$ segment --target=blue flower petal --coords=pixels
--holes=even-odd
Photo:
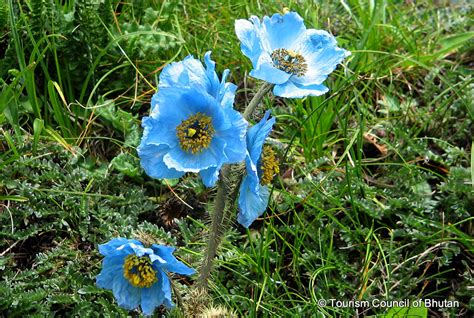
[[[169,118],[163,118],[153,113],[153,116],[149,117],[143,117],[142,124],[144,131],[140,146],[149,144],[160,145],[166,145],[170,147],[173,147],[177,145],[179,141],[176,135],[176,126],[180,123],[182,119],[176,122],[170,121],[169,122]]]
[[[218,179],[220,169],[216,167],[211,167],[200,171],[199,173],[201,177],[203,184],[207,187],[211,187],[215,185]]]
[[[128,244],[131,240],[124,238],[118,237],[120,238],[115,238],[108,242],[104,244],[100,244],[99,247],[99,251],[102,255],[107,256],[112,256],[117,254],[117,248],[123,245]],[[137,241],[133,240],[135,241],[133,242],[139,242]]]
[[[321,84],[343,59],[349,56],[350,52],[338,47],[335,38],[327,32],[322,30],[316,30],[312,29],[307,31],[307,33],[298,50],[298,51],[304,58],[307,64],[307,73],[303,76],[291,77],[293,82],[305,85],[312,84]]]
[[[113,282],[113,294],[116,299],[119,306],[128,310],[132,310],[138,307],[140,303],[141,295],[141,289],[133,286],[125,279],[123,275],[116,275]]]
[[[258,183],[256,184],[247,176],[245,176],[241,184],[239,192],[240,192],[238,205],[239,207],[239,212],[237,220],[242,225],[247,228],[252,224],[255,219],[262,215],[266,208],[268,203],[269,194],[268,187],[259,185]]]
[[[254,164],[256,164],[260,158],[264,142],[270,133],[276,120],[274,117],[268,119],[270,115],[271,111],[266,111],[264,116],[260,122],[250,128],[247,134],[247,148],[249,149],[250,157]]]
[[[289,12],[283,15],[275,14],[270,18],[266,16],[263,19],[263,25],[270,47],[271,52],[277,49],[282,48],[293,50],[298,43],[300,36],[303,36],[306,30],[303,20],[296,12]]]
[[[270,61],[259,65],[257,68],[252,69],[249,75],[256,78],[260,79],[269,83],[277,84],[281,84],[287,82],[291,76],[291,74],[282,71],[273,66],[273,62]]]
[[[191,275],[195,273],[195,270],[187,266],[183,263],[177,260],[173,254],[175,247],[161,245],[153,244],[151,248],[154,250],[155,254],[162,259],[157,259],[159,266],[168,272],[172,272],[185,275]]]
[[[171,288],[170,281],[167,274],[163,271],[158,271],[159,278],[158,276],[159,281],[161,281],[161,289],[164,295],[164,299],[163,304],[168,308],[172,308],[176,305],[172,302],[172,292]]]
[[[233,109],[229,109],[226,113],[230,120],[232,124],[230,128],[224,131],[220,132],[219,138],[222,138],[226,140],[226,145],[224,149],[225,154],[227,158],[227,163],[236,163],[244,160],[246,152],[246,132],[248,123],[239,112],[234,111]]]
[[[263,45],[263,40],[261,36],[261,26],[260,22],[258,18],[253,15],[248,22],[248,20],[240,19],[235,21],[235,31],[239,40],[241,41],[241,49],[244,55],[245,55],[251,60],[254,67],[258,64],[259,57],[265,52]]]
[[[164,163],[170,168],[180,171],[199,172],[210,167],[220,167],[228,158],[222,153],[225,146],[225,141],[219,138],[213,138],[208,148],[202,151],[194,154],[183,150],[179,147],[176,147],[170,150],[163,158]]]
[[[144,169],[147,175],[154,178],[165,178],[170,179],[183,177],[182,176],[186,173],[173,168],[169,168],[163,161],[164,155],[168,153],[170,148],[166,145],[162,145],[158,146],[151,144],[148,145],[141,145],[138,149],[138,154],[141,161],[141,165]]]
[[[204,90],[208,89],[209,84],[209,80],[207,76],[206,71],[200,61],[196,59],[191,55],[190,55],[180,62],[174,62],[166,66],[160,74],[159,89],[172,87],[179,88],[194,86]]]
[[[151,287],[142,289],[141,307],[144,314],[148,316],[152,315],[156,307],[159,307],[163,302],[165,298],[165,295],[162,289],[162,283],[160,282],[161,276],[157,274],[158,282],[154,283]]]
[[[302,98],[306,96],[319,96],[324,94],[328,91],[327,87],[321,84],[317,84],[305,86],[300,85],[296,84],[291,81],[289,81],[284,84],[280,85],[275,85],[273,91],[274,95],[282,97],[291,98]]]
[[[116,256],[114,257],[108,257],[104,258],[102,265],[102,270],[99,274],[96,279],[96,283],[98,287],[111,290],[113,289],[113,285],[114,277],[119,273],[123,271],[124,256]]]

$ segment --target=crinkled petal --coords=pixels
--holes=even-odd
[[[238,221],[241,225],[247,228],[252,224],[255,219],[262,215],[266,208],[268,203],[269,193],[267,186],[263,186],[256,184],[247,176],[245,176],[240,186],[238,206],[239,206]]]
[[[165,295],[162,289],[162,284],[159,280],[163,278],[157,273],[158,278],[158,282],[154,283],[151,287],[142,289],[141,302],[141,306],[143,314],[148,316],[152,315],[156,307],[159,307],[163,302],[165,298]]]
[[[159,278],[158,278],[161,283],[161,289],[164,295],[164,299],[163,304],[168,308],[172,308],[176,305],[172,302],[172,292],[171,288],[170,281],[167,274],[164,271],[160,270],[158,272]]]
[[[209,84],[207,90],[208,94],[209,94],[214,97],[218,98],[220,93],[220,88],[221,84],[218,77],[216,72],[215,71],[215,63],[211,58],[211,51],[207,51],[209,52],[206,52],[204,57],[204,61],[206,65],[206,71],[209,82]]]
[[[321,84],[317,84],[305,86],[295,84],[291,81],[289,81],[284,84],[280,85],[275,85],[273,92],[274,95],[277,96],[289,98],[302,98],[308,96],[319,96],[324,94],[328,91],[327,87]]]
[[[164,163],[163,159],[164,155],[168,153],[170,149],[167,145],[163,145],[157,146],[152,144],[140,145],[138,149],[138,154],[141,161],[141,165],[144,169],[147,175],[153,178],[165,178],[169,179],[178,178],[182,177],[185,173],[184,171],[178,171],[174,168],[170,168]]]
[[[289,12],[283,15],[275,14],[270,18],[266,15],[263,19],[263,25],[266,37],[269,43],[271,52],[277,49],[282,48],[293,50],[298,43],[300,36],[303,36],[306,30],[303,20],[296,12]]]
[[[98,287],[111,290],[113,289],[113,285],[114,279],[116,275],[121,275],[123,270],[124,256],[112,256],[103,258],[102,269],[99,274],[96,278],[96,283]]]
[[[311,29],[306,31],[306,36],[302,42],[298,51],[304,58],[307,64],[307,71],[304,76],[294,76],[291,80],[298,84],[321,84],[343,59],[350,55],[350,52],[338,47],[336,40],[332,35],[325,31]]]
[[[177,125],[181,122],[181,118],[178,122],[173,122],[168,119],[170,118],[162,118],[156,115],[151,117],[143,117],[142,121],[142,125],[144,129],[143,136],[141,140],[140,147],[148,144],[159,145],[166,145],[170,147],[173,147],[179,143],[178,139],[176,135],[176,129]]]
[[[114,277],[113,288],[113,294],[116,299],[119,306],[128,310],[132,310],[138,307],[140,303],[141,297],[141,289],[133,286],[125,279],[123,275],[117,275]]]
[[[216,167],[210,167],[208,168],[200,171],[199,173],[201,177],[203,184],[207,187],[211,187],[215,185],[218,179],[220,169]]]
[[[142,243],[140,242],[139,244],[131,243],[130,246],[132,249],[134,254],[138,256],[139,257],[141,257],[145,255],[149,255],[154,253],[153,249],[145,247],[144,247]]]
[[[250,158],[255,165],[259,159],[261,155],[263,145],[265,140],[269,135],[276,120],[274,117],[268,119],[270,115],[271,111],[266,111],[264,116],[259,123],[253,126],[248,130],[247,137],[247,148],[250,154]]]
[[[131,242],[137,243],[139,241],[118,237],[119,238],[114,238],[108,242],[104,244],[100,244],[99,247],[99,251],[102,255],[107,256],[113,256],[117,254],[117,248],[122,247],[120,246],[128,244]]]
[[[179,171],[196,172],[212,167],[220,167],[222,163],[228,161],[223,151],[225,144],[225,140],[218,138],[213,138],[208,148],[200,152],[194,154],[183,150],[179,147],[170,150],[163,158],[163,160],[168,167]]]
[[[232,124],[230,128],[226,130],[220,132],[219,137],[226,140],[226,145],[224,149],[225,154],[227,158],[227,163],[236,163],[244,160],[246,152],[246,134],[248,123],[243,117],[240,113],[232,109],[225,110],[228,117]]]
[[[239,19],[235,21],[235,31],[239,40],[241,41],[241,49],[244,55],[248,57],[252,62],[253,66],[255,67],[261,55],[263,54],[264,50],[262,39],[260,35],[261,29],[260,21],[257,17],[253,16],[250,20]]]
[[[184,275],[191,275],[195,273],[195,270],[187,266],[183,263],[177,260],[173,253],[175,249],[174,247],[161,245],[153,244],[151,248],[152,248],[156,255],[161,258],[157,259],[159,265],[158,266],[169,272],[172,272]]]
[[[203,90],[207,90],[210,84],[205,70],[201,62],[193,57],[191,54],[183,60],[178,62],[174,62],[166,66],[162,71],[159,78],[159,89],[171,87],[179,88],[188,87],[198,87]]]
[[[281,84],[287,82],[291,76],[291,74],[285,72],[278,69],[274,66],[273,62],[269,62],[263,63],[258,66],[258,68],[252,69],[249,75],[256,78],[260,79],[269,83],[277,84]]]

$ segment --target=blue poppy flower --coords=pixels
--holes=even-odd
[[[272,181],[274,175],[279,172],[278,162],[273,151],[270,146],[264,146],[265,140],[270,133],[275,122],[275,117],[269,119],[270,111],[267,111],[261,121],[249,129],[247,135],[247,150],[245,162],[246,164],[246,174],[243,178],[240,187],[238,205],[239,209],[238,222],[242,225],[247,228],[251,225],[256,218],[263,214],[268,204],[269,194],[268,184]]]
[[[97,285],[101,288],[112,290],[119,306],[128,310],[132,310],[140,306],[145,315],[152,315],[155,308],[163,304],[168,308],[174,307],[171,297],[171,287],[167,272],[172,272],[185,275],[193,275],[195,271],[176,259],[173,255],[174,247],[153,244],[150,248],[145,248],[140,241],[123,238],[115,238],[105,244],[99,245],[99,252],[105,256],[103,260],[102,269],[96,280]]]
[[[302,18],[295,12],[289,12],[283,15],[275,14],[271,17],[265,16],[262,22],[255,15],[248,20],[240,19],[235,22],[236,33],[241,43],[241,51],[251,60],[253,67],[250,76],[275,84],[273,92],[276,96],[292,98],[299,98],[307,96],[318,96],[327,92],[328,88],[322,84],[327,77],[345,57],[351,53],[338,47],[335,38],[327,32],[322,30],[306,29]]]
[[[187,172],[199,172],[204,184],[209,187],[214,185],[218,178],[219,171],[223,164],[241,162],[245,157],[245,136],[247,123],[240,113],[233,109],[236,85],[224,82],[229,72],[225,70],[220,81],[215,71],[215,64],[210,57],[211,52],[206,52],[205,59],[206,69],[201,62],[190,56],[186,57],[183,61],[172,63],[163,69],[160,75],[159,90],[153,97],[150,116],[143,118],[142,124],[144,131],[138,151],[142,166],[148,175],[155,178],[179,178]]]

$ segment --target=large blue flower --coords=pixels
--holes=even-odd
[[[275,117],[269,119],[270,111],[267,111],[261,121],[249,129],[247,135],[246,171],[245,175],[240,186],[238,206],[239,207],[238,222],[242,225],[247,228],[251,225],[256,218],[263,214],[268,204],[269,194],[268,184],[272,181],[274,174],[279,172],[278,162],[275,157],[275,155],[270,146],[264,146],[265,140],[270,133],[275,122]]]
[[[188,56],[182,61],[173,63],[164,68],[160,75],[159,90],[153,97],[150,116],[143,118],[142,124],[144,131],[141,143],[138,148],[138,153],[143,167],[148,175],[155,178],[178,178],[187,172],[199,172],[205,186],[213,186],[218,178],[219,171],[223,164],[241,162],[245,157],[245,136],[247,123],[240,113],[233,109],[233,104],[236,88],[234,84],[226,83],[225,80],[229,72],[225,70],[220,82],[215,71],[215,64],[210,57],[211,52],[206,52],[205,57],[206,69],[200,61]]]
[[[99,245],[99,251],[104,256],[102,270],[97,277],[97,285],[101,288],[112,290],[115,297],[120,307],[130,310],[137,308],[140,305],[145,315],[152,315],[155,308],[163,304],[169,308],[174,306],[171,297],[171,287],[167,272],[172,272],[185,275],[190,275],[195,273],[195,271],[176,259],[173,255],[174,247],[153,244],[150,248],[145,248],[140,241],[123,238],[115,238],[105,244]]]
[[[306,29],[302,18],[295,12],[289,12],[283,15],[275,14],[271,17],[265,16],[262,22],[255,15],[248,20],[238,19],[235,23],[235,28],[237,35],[241,42],[241,51],[251,60],[253,67],[250,76],[275,84],[273,92],[277,96],[293,98],[299,98],[307,96],[318,96],[327,92],[328,88],[322,84],[327,77],[345,57],[351,53],[338,47],[335,38],[327,32],[322,30]]]

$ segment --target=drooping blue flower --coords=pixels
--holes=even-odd
[[[171,296],[171,287],[167,272],[172,272],[184,275],[193,275],[195,271],[176,259],[173,255],[174,247],[160,245],[154,244],[148,248],[144,247],[140,241],[123,238],[115,238],[105,244],[99,245],[99,251],[104,257],[101,271],[96,280],[97,285],[101,288],[112,290],[119,306],[126,309],[131,310],[141,306],[142,312],[146,315],[152,315],[155,308],[163,304],[168,308],[174,307]]]
[[[279,172],[278,162],[273,151],[270,146],[264,146],[265,140],[270,133],[275,122],[275,117],[269,119],[270,111],[267,111],[261,121],[249,129],[247,135],[247,150],[245,162],[246,166],[246,174],[243,178],[240,187],[238,205],[239,209],[238,218],[238,222],[242,225],[247,228],[251,225],[256,218],[263,214],[268,204],[269,194],[268,184],[272,181],[274,174]]]
[[[258,17],[253,16],[248,20],[240,19],[235,22],[236,33],[241,43],[241,51],[251,60],[253,67],[250,76],[275,84],[273,92],[277,96],[292,98],[299,98],[307,96],[318,96],[327,92],[328,88],[322,84],[327,77],[345,57],[349,56],[350,52],[338,47],[335,38],[327,32],[322,30],[306,29],[302,18],[295,12],[289,12],[283,15],[275,14],[271,17],[265,16],[261,23]]]
[[[142,166],[148,175],[155,178],[179,178],[187,172],[199,172],[204,184],[209,187],[214,185],[218,178],[219,171],[223,164],[241,162],[245,157],[245,136],[247,123],[240,113],[233,109],[236,86],[225,81],[229,71],[225,70],[220,81],[215,71],[215,62],[210,59],[211,52],[207,52],[204,59],[207,68],[203,67],[202,63],[191,56],[186,57],[183,61],[172,63],[165,67],[160,75],[159,90],[153,97],[150,116],[143,118],[142,124],[144,131],[138,151]]]

